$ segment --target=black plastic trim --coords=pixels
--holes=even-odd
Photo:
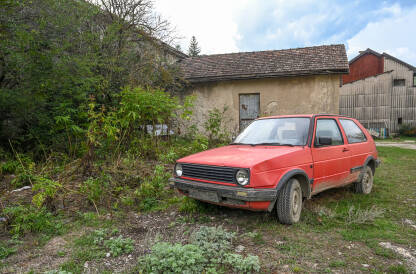
[[[277,190],[273,188],[265,189],[258,189],[248,188],[236,186],[228,186],[211,183],[207,183],[199,182],[191,180],[176,178],[171,178],[169,179],[171,186],[183,191],[188,191],[191,189],[203,191],[213,191],[217,193],[221,198],[228,198],[236,200],[245,201],[270,201],[274,200],[277,194]],[[243,194],[245,195],[238,195],[238,193]]]

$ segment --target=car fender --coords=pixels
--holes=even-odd
[[[373,170],[373,174],[375,173],[375,169],[377,166],[377,162],[375,158],[371,155],[369,155],[366,159],[362,167],[361,166],[361,171],[359,176],[358,181],[361,181],[362,177],[363,176],[365,172],[365,168],[369,163],[370,161],[374,161],[374,165],[369,167],[373,168],[371,169]]]
[[[284,186],[284,185],[288,183],[290,178],[292,178],[295,176],[300,176],[304,178],[304,182],[301,182],[302,192],[304,192],[304,196],[309,199],[311,195],[311,184],[313,183],[313,179],[310,179],[306,172],[304,170],[300,169],[292,169],[287,172],[282,176],[280,178],[276,186],[277,194]],[[272,211],[277,200],[277,195],[276,197],[270,204],[268,208],[269,213],[270,212]]]

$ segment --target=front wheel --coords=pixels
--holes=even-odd
[[[365,166],[364,173],[360,181],[355,183],[354,182],[354,186],[355,192],[364,194],[368,194],[371,192],[373,185],[373,180],[374,180],[373,176],[373,172],[372,170],[369,166]]]
[[[302,207],[302,190],[299,181],[293,178],[289,180],[289,182],[285,184],[278,194],[276,206],[277,215],[280,222],[284,224],[292,224],[298,222],[300,218]]]

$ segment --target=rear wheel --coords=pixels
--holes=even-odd
[[[291,224],[295,223],[299,221],[302,208],[302,192],[300,184],[298,180],[292,177],[289,182],[285,184],[278,194],[276,206],[277,215],[280,222],[284,224]]]
[[[373,173],[372,169],[368,166],[367,165],[364,169],[364,173],[360,181],[355,183],[354,186],[354,188],[355,192],[364,194],[368,194],[371,192],[373,185]]]

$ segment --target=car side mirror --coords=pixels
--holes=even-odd
[[[321,146],[333,145],[332,144],[332,138],[326,137],[320,137],[318,138],[319,142],[318,145]]]

